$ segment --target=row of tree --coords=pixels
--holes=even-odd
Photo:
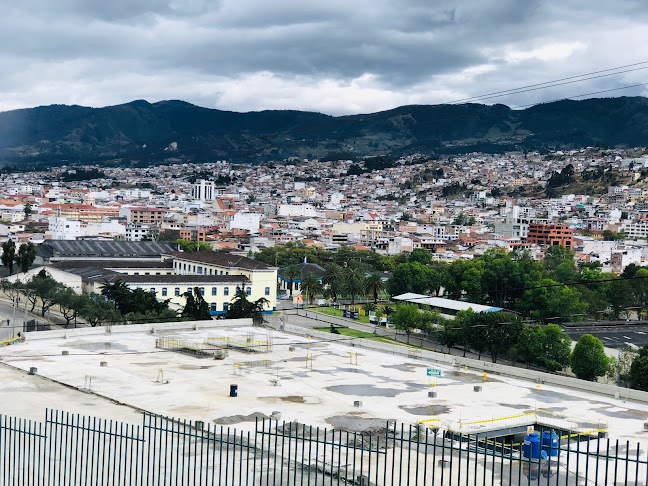
[[[459,312],[454,320],[443,319],[437,310],[431,311],[420,311],[416,305],[399,305],[389,318],[395,326],[409,335],[416,329],[422,331],[426,337],[450,348],[461,347],[465,351],[470,350],[478,354],[480,359],[483,353],[489,353],[493,362],[503,355],[515,362],[525,363],[529,367],[533,365],[540,366],[549,371],[563,371],[568,365],[578,378],[590,380],[608,374],[612,376],[616,373],[617,360],[606,356],[603,345],[600,340],[588,334],[581,337],[572,351],[571,340],[557,324],[531,327],[526,326],[517,315],[507,312],[474,313],[471,309]],[[646,357],[648,376],[648,351]]]
[[[154,293],[138,288],[132,289],[122,280],[104,283],[100,294],[78,294],[71,288],[53,279],[45,270],[41,270],[37,275],[24,282],[19,281],[13,282],[4,279],[0,281],[0,289],[16,306],[23,298],[26,306],[33,313],[37,308],[43,318],[51,307],[58,308],[68,326],[79,317],[92,326],[110,323],[124,324],[129,323],[162,322],[181,320],[210,320],[211,316],[209,307],[198,287],[184,293],[185,304],[181,311],[172,310],[169,306],[170,299],[159,301]],[[253,302],[248,300],[244,289],[239,288],[231,302],[228,312],[222,315],[223,318],[238,318],[259,316],[268,302],[265,297]]]
[[[16,250],[16,243],[12,240],[8,240],[2,244],[2,256],[0,257],[3,265],[7,267],[10,275],[13,274],[14,265],[17,264],[21,272],[26,272],[36,259],[36,249],[34,244],[30,242],[26,243],[22,243]]]
[[[410,254],[408,261],[397,265],[387,285],[388,292],[393,296],[404,292],[431,293],[453,299],[462,299],[475,303],[494,306],[513,311],[523,316],[545,323],[582,320],[586,317],[593,319],[622,317],[630,311],[648,307],[648,269],[630,264],[620,276],[602,272],[598,262],[575,265],[573,251],[561,246],[547,248],[543,261],[533,261],[527,251],[513,251],[508,253],[494,249],[489,250],[482,256],[469,260],[456,260],[449,264],[434,262],[425,250],[416,250]]]
[[[328,266],[326,274],[320,279],[312,273],[308,273],[301,281],[301,291],[308,296],[311,305],[316,296],[320,294],[335,300],[341,296],[349,297],[353,306],[355,299],[362,296],[369,297],[376,303],[386,286],[381,274],[375,271],[367,274],[362,266],[354,265],[344,268],[334,263]],[[289,281],[290,295],[293,294],[294,281],[303,276],[297,266],[291,265],[283,273],[281,277]]]

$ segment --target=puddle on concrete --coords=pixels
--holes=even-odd
[[[384,368],[393,369],[400,371],[413,373],[417,371],[416,368],[423,368],[427,366],[422,364],[416,363],[403,363],[405,364],[384,365],[380,365]]]
[[[203,365],[205,366],[194,365],[190,365],[182,364],[178,366],[179,369],[184,370],[192,371],[211,368],[214,366]]]
[[[316,397],[291,395],[293,396],[279,396],[259,397],[258,399],[266,402],[273,403],[281,403],[279,402],[287,403],[310,404],[318,404],[322,401]]]
[[[453,371],[447,375],[449,375],[453,377],[458,378],[462,381],[473,382],[477,382],[484,383],[483,374],[474,374],[466,372],[460,371]],[[499,379],[491,377],[491,375],[487,375],[487,379],[486,383],[491,382],[502,382]]]
[[[530,393],[525,398],[533,398],[545,403],[562,403],[572,401],[579,401],[579,398],[574,398],[566,394],[553,391],[538,389],[531,389]]]
[[[517,404],[499,403],[498,405],[503,407],[517,409],[517,410],[521,410],[530,409],[529,405],[521,404]],[[559,411],[548,408],[546,408],[546,410],[551,411]],[[561,407],[560,407],[556,407],[558,408],[565,409]]]
[[[628,419],[639,419],[644,421],[648,420],[648,411],[637,410],[635,409],[611,410],[607,409],[604,407],[596,409],[596,412],[609,417]]]
[[[92,351],[101,351],[110,350],[127,351],[130,349],[126,346],[120,343],[106,342],[94,342],[76,341],[74,342],[70,342],[60,347],[64,348],[68,347],[70,348],[87,350]]]
[[[379,388],[374,385],[360,384],[356,385],[336,385],[325,388],[330,391],[346,395],[359,396],[376,396],[392,398],[407,391],[393,388]]]
[[[423,415],[436,416],[441,414],[450,413],[451,411],[450,407],[443,405],[417,405],[399,406],[399,408],[411,414],[416,415]]]

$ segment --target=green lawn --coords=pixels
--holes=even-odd
[[[339,317],[343,317],[343,310],[331,307],[320,307],[316,308],[311,309],[313,310],[325,314]],[[369,323],[369,317],[367,316],[360,315],[358,321],[364,323]]]
[[[338,328],[337,329],[340,335],[356,338],[360,338],[369,339],[375,341],[382,342],[390,344],[396,344],[400,345],[407,346],[406,344],[387,337],[378,336],[372,333],[348,328]],[[324,327],[320,328],[314,329],[321,332],[331,332],[330,327]]]

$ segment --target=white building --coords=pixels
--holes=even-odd
[[[262,215],[259,213],[237,212],[229,223],[229,229],[240,229],[249,231],[251,233],[258,233],[260,227],[260,223]]]
[[[210,201],[215,199],[216,194],[215,183],[212,181],[208,181],[201,179],[195,182],[192,187],[192,199],[196,200],[205,201]]]
[[[278,208],[277,215],[285,217],[316,217],[317,213],[316,209],[310,204],[281,204]]]

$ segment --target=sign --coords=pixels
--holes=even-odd
[[[427,371],[427,376],[433,376],[440,377],[441,375],[441,370],[439,369],[434,369],[428,368]]]

